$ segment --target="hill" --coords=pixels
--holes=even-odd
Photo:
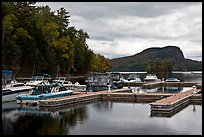
[[[146,68],[148,64],[153,64],[158,60],[162,60],[167,59],[171,61],[173,65],[173,71],[184,71],[193,70],[195,67],[197,71],[198,70],[202,70],[202,62],[195,61],[187,59],[185,59],[183,53],[179,47],[175,46],[168,46],[160,48],[156,47],[146,49],[139,53],[131,56],[127,56],[125,57],[112,59],[110,60],[112,64],[112,69],[109,70],[112,71],[146,71]]]
[[[186,59],[186,64],[188,72],[189,71],[201,71],[202,69],[202,62],[200,61],[190,60],[192,59]]]

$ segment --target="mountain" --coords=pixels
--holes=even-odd
[[[162,48],[156,47],[146,49],[139,53],[131,56],[128,56],[119,58],[111,59],[112,67],[110,70],[111,71],[146,71],[146,68],[148,64],[154,64],[154,62],[158,60],[162,60],[167,59],[172,61],[173,67],[173,71],[186,71],[194,69],[192,68],[197,68],[197,70],[202,70],[202,62],[195,61],[187,59],[185,59],[183,53],[179,47],[175,46],[167,46]]]

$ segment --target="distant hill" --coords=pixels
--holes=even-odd
[[[200,61],[190,60],[192,59],[186,59],[186,64],[188,72],[189,71],[201,71],[202,69],[202,62]]]
[[[202,62],[192,60],[188,59],[185,59],[183,53],[178,46],[167,46],[162,48],[155,47],[146,49],[139,53],[131,56],[129,56],[118,58],[112,59],[110,60],[112,64],[112,69],[109,71],[146,71],[146,66],[149,64],[155,64],[153,63],[157,60],[162,60],[167,59],[172,61],[173,65],[173,71],[187,71],[196,69],[197,70],[202,70]]]

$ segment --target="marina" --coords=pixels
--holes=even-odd
[[[172,116],[171,114],[176,114],[172,112],[177,112],[183,108],[183,106],[186,106],[190,104],[192,96],[197,94],[201,92],[201,89],[196,89],[196,87],[193,87],[193,88],[184,92],[175,93],[171,94],[163,93],[135,93],[130,90],[132,89],[127,88],[108,90],[101,91],[97,92],[75,92],[73,95],[61,97],[37,100],[38,102],[39,107],[54,107],[66,105],[71,105],[85,102],[95,100],[112,101],[131,102],[137,102],[150,103],[151,109],[149,110],[153,113],[157,113],[162,115],[163,113],[168,114]],[[196,99],[197,103],[202,103],[202,95],[200,94],[199,96],[195,96],[199,99]],[[31,106],[35,104],[36,104],[36,100],[28,102],[23,102]]]
[[[60,115],[68,110],[71,110],[66,113],[70,113],[74,110],[80,109],[82,107],[88,106],[91,104],[97,104],[100,102],[103,104],[110,104],[105,107],[111,107],[112,105],[117,103],[121,105],[121,103],[130,104],[128,105],[135,104],[146,104],[146,113],[149,114],[149,118],[159,117],[162,118],[172,118],[179,115],[182,112],[191,106],[198,108],[198,106],[202,105],[202,82],[198,81],[194,82],[187,82],[189,81],[181,82],[167,82],[163,81],[159,82],[133,82],[131,86],[127,84],[122,88],[116,89],[106,88],[105,90],[101,90],[93,92],[85,91],[74,91],[71,95],[54,98],[41,99],[37,101],[38,103],[30,101],[29,103],[23,102],[25,103],[18,103],[18,109],[14,108],[6,108],[1,110],[10,115],[4,116],[3,115],[3,119],[6,119],[6,117],[12,117],[14,121],[17,121],[18,117],[24,116],[24,115],[32,117],[34,116],[39,117],[50,117],[53,119],[60,117],[62,116]],[[69,134],[79,134],[79,132],[75,133],[73,132]],[[158,87],[162,88],[159,90],[155,90]],[[164,107],[160,107],[162,102]],[[175,90],[174,92],[170,92],[170,90]],[[154,89],[153,92],[148,92]],[[101,132],[98,131],[97,134]],[[89,132],[90,134],[93,132]],[[166,100],[167,102],[163,101]],[[160,132],[163,133],[163,131]]]
[[[138,2],[132,3],[109,3],[103,2],[97,3],[69,2],[65,3],[41,2],[2,2],[2,135],[29,135],[27,136],[44,135],[202,135],[202,38],[202,19],[201,15],[202,7],[202,2],[186,3],[165,3],[161,2],[153,3]]]

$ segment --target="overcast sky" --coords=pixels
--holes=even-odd
[[[96,53],[103,55],[107,58],[111,59],[120,57],[133,55],[143,51],[145,49],[152,47],[164,47],[169,45],[178,46],[182,50],[185,57],[186,58],[202,61],[202,2],[37,2],[36,5],[48,5],[53,12],[63,7],[69,12],[70,18],[70,26],[74,26],[77,30],[82,29],[89,34],[90,39],[87,39],[87,43],[90,49],[91,49]]]

